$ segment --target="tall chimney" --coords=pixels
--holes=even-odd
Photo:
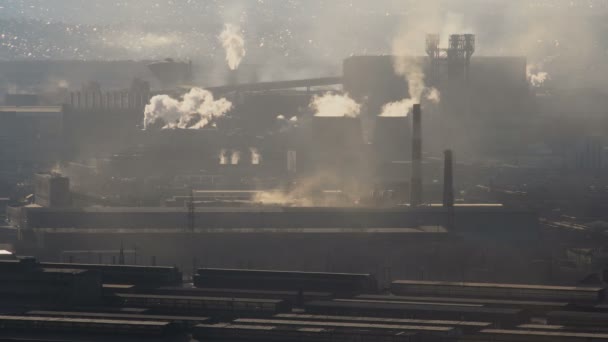
[[[444,175],[443,204],[444,208],[450,208],[454,207],[454,200],[453,177],[453,152],[450,150],[446,150],[444,153]]]
[[[413,122],[412,127],[413,127],[412,144],[412,164],[410,188],[410,203],[411,207],[416,207],[422,205],[422,137],[421,105],[416,103],[413,107],[413,114],[412,118]]]

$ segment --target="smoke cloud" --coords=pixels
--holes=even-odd
[[[542,64],[531,64],[527,66],[526,71],[528,81],[531,86],[538,88],[542,87],[548,79],[550,79],[548,72],[542,71]]]
[[[382,109],[381,117],[405,117],[409,115],[412,110],[414,104],[420,103],[421,102],[410,98],[399,101],[390,103],[384,105]],[[431,87],[432,88],[424,88],[422,94],[422,98],[436,104],[440,102],[441,96],[439,91],[435,88]]]
[[[347,94],[342,95],[338,94],[333,94],[329,92],[321,96],[314,96],[310,104],[310,108],[314,110],[316,117],[352,117],[350,118],[358,117],[361,111],[361,105],[356,102]]]
[[[160,121],[164,125],[162,129],[201,129],[206,127],[216,119],[225,115],[232,107],[232,103],[224,98],[216,100],[211,92],[200,88],[192,88],[188,93],[183,96],[181,100],[175,99],[167,95],[158,95],[153,97],[145,108],[144,117],[144,129],[148,129],[150,125],[156,124]]]
[[[226,60],[230,69],[233,70],[239,69],[238,68],[246,54],[245,41],[243,36],[239,27],[231,24],[226,24],[222,33],[220,34],[219,39],[225,51],[226,55]]]

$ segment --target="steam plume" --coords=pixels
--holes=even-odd
[[[220,34],[219,39],[226,53],[226,60],[230,69],[235,70],[238,68],[246,54],[245,41],[239,27],[231,24],[226,24],[222,33]]]
[[[200,129],[205,127],[215,119],[224,116],[232,107],[232,103],[224,98],[217,100],[214,99],[213,94],[206,90],[199,88],[192,88],[189,93],[183,96],[181,101],[173,98],[167,95],[158,95],[153,97],[145,108],[144,119],[144,129],[148,129],[148,126],[160,121],[164,124],[163,129]]]
[[[548,73],[542,70],[542,64],[531,64],[526,67],[526,72],[528,80],[531,86],[539,88],[543,86],[546,81],[550,78]]]
[[[328,93],[322,96],[314,96],[309,106],[315,111],[315,116],[320,117],[352,117],[350,118],[358,117],[361,111],[361,105],[348,96],[348,94],[343,95]]]
[[[420,102],[413,99],[409,98],[396,102],[389,103],[384,105],[382,109],[381,117],[405,117],[409,115],[411,111],[414,104],[418,103]],[[433,87],[429,88],[424,88],[422,94],[423,98],[433,103],[439,103],[441,96],[439,90]]]
[[[411,44],[412,40],[408,33],[399,36],[393,41],[392,51],[394,56],[393,63],[393,67],[396,74],[404,77],[408,84],[409,97],[397,102],[390,103],[385,105],[380,116],[385,117],[401,117],[409,115],[412,107],[415,103],[420,103],[423,97],[433,103],[440,103],[440,91],[433,87],[427,87],[425,81],[425,75],[421,64],[421,60],[417,58],[406,57],[410,52]]]

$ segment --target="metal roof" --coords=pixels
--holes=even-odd
[[[290,320],[262,319],[255,319],[243,318],[234,320],[235,323],[251,323],[277,325],[304,326],[312,326],[332,328],[342,328],[365,329],[376,329],[391,330],[418,331],[441,332],[454,332],[456,328],[441,326],[425,326],[405,325],[383,324],[349,323],[351,322],[328,322],[312,321]]]
[[[446,306],[431,304],[407,304],[395,302],[391,303],[387,302],[383,303],[373,302],[349,302],[327,301],[312,301],[305,304],[305,307],[312,307],[316,306],[323,307],[344,308],[381,310],[386,309],[390,310],[409,311],[429,311],[444,312],[467,313],[490,314],[500,314],[517,315],[524,311],[520,309],[504,308],[469,307],[471,306]]]
[[[284,302],[284,300],[274,299],[263,299],[249,298],[227,297],[211,297],[189,296],[182,296],[160,295],[131,294],[113,294],[113,296],[124,298],[131,298],[158,299],[181,300],[213,301],[238,302],[263,303],[270,303],[275,304]]]
[[[361,227],[353,228],[336,228],[332,227],[322,228],[196,228],[194,232],[199,233],[230,234],[266,234],[270,233],[287,234],[388,234],[395,234],[425,236],[446,236],[449,232],[443,227],[436,226],[437,227],[404,228],[365,228]],[[33,228],[34,231],[48,233],[77,233],[81,234],[110,233],[131,233],[172,234],[182,232],[190,234],[193,232],[188,227],[165,228],[70,228],[66,227],[64,228]]]
[[[514,300],[491,299],[483,298],[463,298],[441,297],[431,297],[409,296],[381,295],[359,295],[354,298],[361,299],[381,300],[390,301],[411,301],[434,302],[468,303],[484,304],[485,305],[490,304],[516,306],[544,306],[565,307],[570,304],[566,302],[540,301]]]
[[[436,325],[461,326],[478,327],[482,328],[491,326],[493,324],[489,322],[463,321],[445,320],[404,319],[373,317],[349,316],[318,315],[302,314],[276,314],[274,318],[311,320],[336,321],[349,321],[354,322],[358,321],[363,322],[376,322],[385,324],[400,323],[408,325],[410,324],[414,325],[418,324],[429,325]]]
[[[391,283],[395,285],[418,285],[441,286],[468,287],[497,288],[520,289],[548,290],[571,291],[599,292],[605,288],[597,287],[583,287],[561,286],[534,285],[528,284],[517,284],[495,283],[485,283],[463,282],[423,281],[407,280],[398,280]]]
[[[538,330],[515,330],[493,329],[485,329],[480,332],[480,334],[514,335],[525,336],[534,336],[557,337],[555,338],[564,337],[583,338],[608,340],[608,334],[599,333],[567,332],[540,331]]]
[[[166,326],[170,324],[170,322],[160,321],[147,321],[125,320],[101,319],[75,318],[48,317],[34,316],[16,316],[0,315],[0,321],[32,321],[55,322],[77,323],[104,324],[113,325],[111,324],[132,325],[161,326]]]
[[[407,301],[377,300],[355,299],[336,299],[333,301],[342,302],[367,303],[387,303],[410,304],[433,305],[439,306],[443,306],[466,307],[485,307],[481,304],[459,303],[455,303],[443,302],[438,301],[436,302],[414,301]]]
[[[192,293],[214,293],[237,294],[241,294],[270,295],[284,295],[282,296],[298,295],[299,291],[291,290],[270,290],[248,289],[215,288],[206,288],[194,287],[190,288],[182,287],[160,287],[155,290],[162,292],[162,291],[173,292],[180,292],[180,291]],[[306,296],[324,296],[328,297],[334,294],[331,292],[303,291],[302,293]]]
[[[209,271],[211,276],[216,274],[231,273],[236,276],[246,276],[262,275],[279,276],[284,275],[319,276],[321,277],[332,276],[365,277],[370,277],[372,274],[358,273],[345,273],[323,272],[297,271],[270,270],[266,270],[260,269],[261,270],[238,269],[216,268],[198,268],[197,273]]]
[[[582,318],[582,319],[599,320],[604,320],[608,327],[608,313],[604,312],[593,312],[571,311],[553,311],[546,314],[549,318],[554,317]]]
[[[147,321],[197,321],[202,322],[209,321],[210,317],[180,316],[154,315],[138,314],[114,313],[90,312],[76,312],[54,311],[29,311],[26,315],[49,317],[49,316],[56,317],[81,318],[90,318],[119,319],[129,319],[129,321],[140,319]]]
[[[5,112],[28,113],[61,113],[63,110],[62,106],[0,106],[0,113]]]
[[[237,329],[258,330],[272,330],[277,328],[275,326],[259,325],[238,325],[226,323],[220,323],[218,324],[202,324],[196,325],[196,328],[207,328],[230,329]]]

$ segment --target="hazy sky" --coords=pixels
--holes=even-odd
[[[606,0],[304,0],[0,0],[0,59],[156,59],[169,57],[198,60],[222,60],[224,52],[217,38],[225,23],[239,25],[245,39],[248,54],[242,63],[282,65],[292,63],[316,65],[339,65],[342,59],[351,55],[392,53],[395,39],[407,37],[407,51],[414,54],[424,54],[424,37],[426,33],[437,32],[443,34],[472,32],[478,35],[478,55],[525,55],[533,63],[560,70],[584,72],[586,68],[603,62],[608,54]]]

